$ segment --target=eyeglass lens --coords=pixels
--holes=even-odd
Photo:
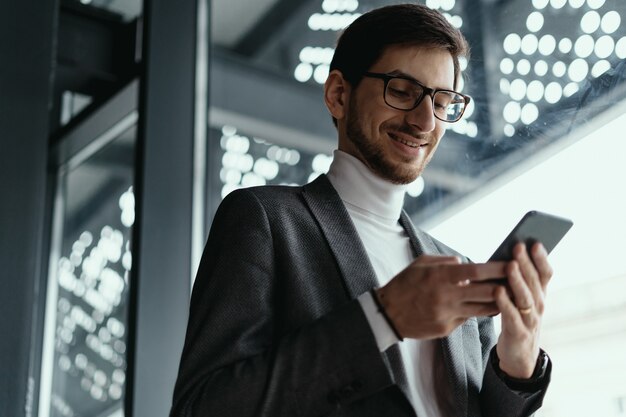
[[[385,100],[389,106],[402,110],[411,110],[423,99],[424,89],[419,85],[405,79],[399,78],[391,78],[388,83],[385,93]],[[433,101],[433,110],[436,117],[445,121],[456,121],[462,116],[465,106],[465,100],[463,96],[449,91],[438,91],[434,94]]]

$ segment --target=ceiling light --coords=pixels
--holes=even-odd
[[[332,157],[325,154],[317,154],[312,161],[312,168],[314,172],[319,173],[323,173],[327,172],[330,167],[332,161]]]
[[[520,118],[523,124],[529,125],[535,121],[538,117],[539,113],[538,109],[536,105],[531,103],[528,103],[522,107],[521,114]]]
[[[515,33],[511,33],[504,38],[503,47],[506,53],[510,55],[513,55],[519,52],[521,45],[521,39],[519,35]]]
[[[467,127],[467,136],[474,138],[478,135],[478,128],[475,122],[469,121],[468,120]]]
[[[535,63],[534,68],[535,74],[541,77],[545,76],[547,74],[548,70],[548,64],[543,60],[539,60]]]
[[[519,120],[521,113],[521,107],[519,103],[513,101],[506,104],[503,109],[503,116],[504,120],[511,124],[515,124]]]
[[[354,12],[359,6],[359,1],[357,0],[345,0],[344,3],[344,10],[348,11],[349,12]]]
[[[549,1],[550,0],[532,0],[532,3],[535,8],[540,10],[545,8],[548,5]]]
[[[502,58],[500,65],[500,69],[503,74],[509,74],[513,71],[514,67],[514,63],[512,59],[508,58],[504,58],[503,60]]]
[[[527,92],[527,96],[530,102],[536,102],[540,101],[543,97],[544,93],[544,84],[537,80],[532,80],[528,85]]]
[[[317,31],[321,29],[321,14],[317,13],[313,13],[309,18],[307,23],[309,28],[314,31]]]
[[[597,9],[603,6],[605,2],[605,0],[587,0],[587,2],[588,6],[592,9]]]
[[[537,50],[538,44],[538,40],[536,36],[532,34],[528,34],[523,37],[523,38],[521,42],[521,50],[524,54],[529,55],[530,55],[534,54]]]
[[[580,82],[584,80],[588,74],[589,70],[588,63],[583,59],[579,58],[574,60],[569,66],[568,71],[568,75],[571,80],[575,82]]]
[[[559,46],[559,51],[565,54],[569,53],[571,51],[573,44],[572,46],[572,41],[568,38],[563,38],[559,41],[558,48]]]
[[[432,9],[439,9],[441,6],[441,0],[427,0],[426,2],[426,6]]]
[[[595,32],[599,28],[601,23],[601,19],[599,13],[595,11],[590,11],[585,13],[582,18],[580,22],[580,26],[583,31],[584,32],[589,34]]]
[[[530,72],[531,66],[530,62],[526,59],[522,59],[518,62],[517,66],[517,70],[520,75],[526,75]]]
[[[562,8],[567,2],[567,0],[550,0],[550,3],[553,8],[558,9]]]
[[[605,60],[599,60],[601,61],[596,62],[593,67],[591,71],[591,75],[596,78],[600,76],[610,69],[611,65],[609,61]]]
[[[441,0],[441,9],[446,11],[450,11],[455,5],[455,0]]]
[[[510,92],[510,83],[507,79],[503,78],[499,80],[501,81],[500,82],[499,85],[501,93],[505,95],[508,95]],[[474,103],[472,102],[474,101],[470,101],[470,104]]]
[[[463,24],[463,20],[461,16],[457,15],[454,15],[449,19],[451,24],[455,27],[457,28],[461,28]]]
[[[322,65],[324,64],[317,66],[314,71],[313,77],[315,81],[319,84],[324,84],[328,76],[329,70],[329,66],[327,65]]]
[[[303,62],[303,63],[298,64],[294,71],[294,77],[297,81],[301,82],[305,82],[309,80],[311,77],[313,73],[313,69],[311,65]]]
[[[339,6],[339,0],[324,0],[322,4],[322,8],[324,12],[328,13],[332,13],[337,11]]]
[[[601,24],[602,29],[605,33],[610,34],[616,31],[619,27],[621,23],[621,18],[620,14],[616,11],[609,11],[602,17]]]
[[[621,59],[625,59],[626,57],[626,37],[622,37],[616,44],[615,51],[616,56]]]
[[[581,58],[586,58],[590,56],[594,49],[595,43],[593,39],[590,35],[581,35],[575,43],[574,48],[576,55]]]
[[[523,99],[526,95],[526,83],[521,79],[516,79],[511,83],[510,94],[511,98],[517,101],[519,101]]]
[[[569,97],[579,91],[579,87],[577,83],[576,82],[572,82],[568,84],[567,84],[563,90],[563,92],[564,96]]]
[[[231,136],[235,135],[237,131],[236,127],[229,125],[224,125],[222,128],[222,134],[225,136]]]
[[[566,73],[567,68],[565,64],[561,61],[557,61],[553,66],[552,71],[555,76],[560,78],[561,77]]]
[[[253,172],[258,175],[268,180],[272,180],[278,175],[279,171],[279,164],[275,161],[269,160],[265,158],[259,158],[254,164]]]
[[[608,35],[604,35],[596,41],[594,51],[597,57],[602,59],[607,58],[613,53],[615,45],[614,41],[612,37]]]
[[[506,124],[503,129],[504,134],[508,137],[512,137],[515,133],[515,127],[510,124]]]
[[[584,5],[585,1],[586,0],[569,0],[569,3],[571,7],[576,9],[581,7]]]
[[[562,96],[562,88],[560,84],[556,82],[550,82],[546,87],[544,92],[546,101],[551,104],[554,104],[560,100]]]
[[[537,11],[535,11],[530,14],[527,19],[526,25],[529,31],[533,32],[537,32],[543,27],[544,21],[544,17],[542,13]]]
[[[556,41],[554,36],[548,34],[543,36],[539,41],[538,48],[539,51],[542,55],[547,56],[551,55],[554,51],[556,47]]]
[[[223,184],[239,184],[239,183],[241,179],[241,172],[235,169],[226,168],[222,168],[220,171],[220,179]]]
[[[242,179],[241,184],[243,187],[251,187],[265,185],[266,183],[266,179],[252,172],[249,172],[244,175]]]

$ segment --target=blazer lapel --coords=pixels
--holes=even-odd
[[[320,227],[329,245],[341,272],[346,290],[351,299],[355,299],[362,294],[377,286],[377,279],[374,271],[361,240],[344,205],[339,196],[328,180],[325,175],[320,175],[316,180],[304,186],[304,198]]]
[[[456,416],[467,415],[468,401],[467,375],[466,373],[462,326],[460,326],[447,336],[441,339],[437,352],[445,369],[445,377],[441,382],[444,387],[438,387],[446,391],[438,398],[439,405],[442,409],[443,415]],[[400,219],[400,223],[408,234],[416,257],[423,255],[451,255],[441,251],[431,236],[424,232],[414,227],[407,213],[403,209]]]
[[[341,272],[343,279],[344,286],[351,299],[355,299],[371,289],[378,286],[376,275],[362,242],[344,205],[336,191],[325,175],[320,175],[316,180],[304,186],[304,198],[320,227],[329,245]],[[383,356],[392,374],[395,381],[408,399],[408,382],[398,346],[394,345],[385,351]]]
[[[409,237],[412,247],[414,256],[418,257],[424,254],[440,254],[429,235],[426,234],[420,230],[419,231],[415,229],[408,215],[405,210],[402,210],[400,218],[400,223]]]

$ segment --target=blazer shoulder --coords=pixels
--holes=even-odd
[[[242,205],[248,207],[252,205],[260,205],[267,209],[300,198],[298,197],[302,192],[302,186],[266,185],[238,189],[233,191],[226,195],[220,204],[222,206],[238,206]]]
[[[341,201],[337,193],[326,176],[322,174],[312,181],[304,185],[267,185],[244,188],[233,191],[224,199],[224,203],[229,204],[228,200],[249,201],[250,199],[254,200],[265,208],[269,212],[275,212],[280,213],[285,209],[289,210],[289,208],[300,209],[307,203],[332,201],[336,203]],[[303,196],[307,194],[306,198]]]

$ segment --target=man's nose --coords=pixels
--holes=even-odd
[[[420,132],[429,132],[434,130],[436,122],[435,118],[432,99],[429,95],[426,95],[415,109],[406,112],[405,118],[408,123],[418,128]]]

